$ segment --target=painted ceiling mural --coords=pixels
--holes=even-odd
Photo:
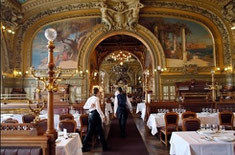
[[[38,33],[36,35],[33,41],[32,52],[32,66],[33,66],[37,69],[46,69],[47,67],[48,55],[47,50],[48,52],[47,45],[47,40],[44,35],[45,30],[48,28],[54,28],[57,32],[57,37],[55,41],[54,42],[55,46],[54,53],[54,59],[56,66],[58,66],[64,69],[73,69],[77,68],[77,57],[79,49],[82,43],[85,39],[88,33],[91,32],[95,25],[100,24],[100,19],[96,18],[91,18],[87,19],[73,19],[65,21],[54,23],[46,26],[40,29]]]
[[[214,50],[213,43],[213,39],[210,33],[205,27],[198,23],[186,20],[179,19],[173,18],[148,17],[141,17],[140,20],[140,24],[146,27],[154,33],[154,34],[159,40],[163,48],[166,57],[167,67],[183,67],[184,65],[195,64],[202,67],[209,66],[214,66],[214,62],[213,51]]]

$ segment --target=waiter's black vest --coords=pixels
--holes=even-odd
[[[119,94],[118,96],[117,94],[118,102],[118,106],[122,108],[126,108],[126,94]]]

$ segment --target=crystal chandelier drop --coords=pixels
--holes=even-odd
[[[111,58],[115,61],[119,61],[121,66],[122,65],[124,64],[122,63],[129,61],[131,58],[132,57],[130,53],[126,51],[118,50],[120,51],[114,52],[111,56]]]

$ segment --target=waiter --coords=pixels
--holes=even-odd
[[[96,131],[97,131],[102,143],[103,149],[104,151],[108,150],[102,127],[102,122],[105,122],[105,117],[100,107],[100,104],[99,99],[100,93],[98,88],[94,88],[93,90],[94,94],[92,97],[88,98],[88,99],[83,108],[85,109],[89,109],[88,124],[88,130],[87,134],[84,139],[83,142],[83,149],[82,147],[83,152],[85,152],[89,151],[88,146],[88,140],[91,139],[91,138],[95,132]]]
[[[124,138],[126,134],[125,131],[126,122],[128,117],[127,107],[128,109],[129,107],[129,109],[132,114],[132,106],[128,98],[124,92],[123,91],[121,87],[119,87],[118,90],[118,92],[115,92],[114,110],[114,116],[118,118],[119,122],[120,130],[121,137],[123,137]]]

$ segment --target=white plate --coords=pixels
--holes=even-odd
[[[235,139],[235,138],[231,137],[222,136],[220,137],[214,137],[214,140],[217,141],[229,142],[233,142]]]
[[[56,139],[56,143],[60,143],[61,141],[61,139]]]
[[[208,115],[211,113],[207,112],[202,112],[199,114]]]
[[[200,134],[214,134],[218,131],[206,130],[198,130],[197,132]]]

